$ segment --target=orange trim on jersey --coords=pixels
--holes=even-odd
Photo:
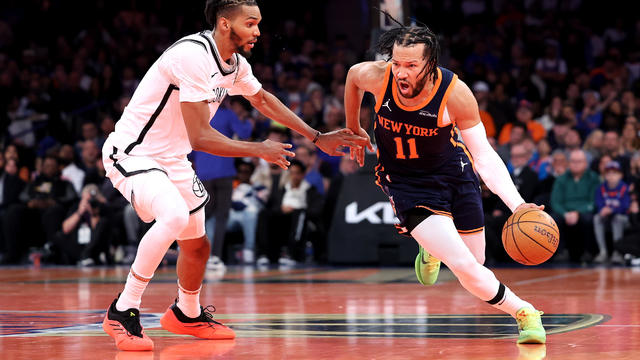
[[[450,83],[443,96],[438,112],[437,127],[443,127],[447,125],[443,124],[443,120],[444,110],[449,96],[457,81],[458,77],[456,74],[454,74]],[[453,119],[452,122],[453,124]]]
[[[385,74],[383,78],[383,84],[376,97],[376,101],[375,112],[378,113],[380,108],[382,105],[384,98],[385,93],[388,86],[389,77],[391,72],[391,64],[388,64],[386,71],[385,69]]]
[[[442,80],[442,74],[440,68],[437,69],[438,77],[435,84],[428,97],[421,103],[417,105],[413,106],[406,106],[402,104],[399,100],[398,94],[397,85],[396,81],[393,81],[392,86],[392,91],[395,102],[397,106],[403,110],[408,111],[416,111],[421,109],[426,106],[430,102],[437,92]]]
[[[454,140],[454,136],[456,135],[455,131],[455,127],[452,127],[450,135],[450,141],[454,147],[454,148],[458,146],[458,143]]]
[[[453,219],[453,218],[450,212],[435,210],[429,207],[422,205],[418,205],[415,207],[419,208],[423,208],[428,210],[432,212],[437,215],[441,215],[446,216]]]
[[[482,227],[478,228],[469,230],[457,230],[459,234],[468,235],[481,232],[484,230],[484,227]]]
[[[473,159],[471,155],[464,144],[461,142],[457,142],[458,146],[460,146],[468,157],[471,162],[471,164],[475,171],[475,165]]]

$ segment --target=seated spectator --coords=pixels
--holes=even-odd
[[[600,126],[603,119],[602,104],[600,104],[600,96],[598,92],[591,90],[586,90],[583,94],[584,109],[577,114],[578,122],[577,127],[584,136],[586,136],[592,131]]]
[[[630,175],[630,160],[629,156],[625,155],[620,138],[619,134],[615,131],[608,131],[604,133],[603,145],[603,149],[601,157],[605,156],[609,156],[613,160],[617,161],[620,165],[624,175],[624,179],[628,179]],[[598,160],[598,165],[600,162]]]
[[[47,156],[43,159],[42,172],[32,183],[28,184],[20,195],[21,204],[16,204],[10,207],[5,215],[3,228],[7,253],[6,263],[18,263],[23,261],[27,251],[32,246],[42,246],[46,243],[53,243],[55,234],[60,228],[65,215],[69,206],[77,197],[71,183],[60,178],[57,157]]]
[[[542,139],[536,146],[536,151],[529,162],[529,167],[533,170],[538,174],[538,180],[544,180],[548,176],[551,170],[551,148],[548,141],[546,139]]]
[[[484,126],[488,137],[494,137],[497,135],[495,123],[493,117],[488,110],[489,102],[489,97],[490,91],[489,86],[486,82],[482,81],[476,81],[472,87],[473,93],[478,103],[480,117],[482,122]]]
[[[269,260],[278,257],[279,264],[286,266],[291,266],[302,259],[302,251],[306,245],[306,240],[304,236],[307,220],[317,220],[321,217],[323,198],[304,178],[306,168],[300,161],[293,159],[290,164],[288,179],[282,188],[273,188],[265,209],[260,214],[258,224],[258,250],[259,258],[257,262],[259,266],[268,264]]]
[[[552,187],[551,200],[552,215],[559,227],[561,242],[557,254],[562,257],[564,252],[562,247],[567,247],[570,260],[576,262],[589,260],[584,250],[589,250],[592,245],[593,233],[593,214],[595,202],[595,192],[599,184],[598,175],[588,169],[586,157],[583,150],[575,150],[570,153],[569,160],[569,171],[556,179]]]
[[[550,171],[544,179],[539,182],[538,187],[538,195],[535,203],[549,206],[549,199],[553,184],[558,177],[565,174],[568,168],[568,160],[564,151],[560,150],[556,150],[552,153],[551,158]]]
[[[88,140],[81,143],[81,157],[80,168],[84,171],[85,175],[84,180],[84,185],[89,184],[101,184],[104,177],[99,172],[97,165],[97,163],[100,159],[100,151],[95,141]]]
[[[60,147],[58,154],[59,161],[62,167],[61,173],[61,177],[66,180],[72,183],[76,192],[80,193],[84,184],[85,174],[84,170],[80,169],[74,162],[75,154],[72,146],[68,144],[65,144]]]
[[[314,187],[319,194],[324,195],[325,189],[322,175],[320,173],[318,170],[319,165],[319,161],[317,156],[315,147],[311,147],[302,145],[295,148],[295,159],[303,163],[307,170],[304,179],[310,184]]]
[[[603,148],[604,132],[599,129],[595,129],[587,136],[584,142],[583,149],[592,159],[598,159],[602,154]]]
[[[519,123],[515,123],[510,125],[510,135],[507,143],[500,145],[496,150],[499,155],[505,164],[509,162],[510,155],[511,151],[511,147],[517,144],[521,143],[526,136],[526,128],[523,124]]]
[[[56,235],[54,239],[53,255],[61,264],[76,264],[86,266],[103,263],[100,258],[101,253],[108,254],[110,242],[110,228],[108,218],[105,214],[106,199],[99,191],[96,184],[88,184],[82,190],[79,202],[70,208],[69,214],[62,224],[62,229]]]
[[[571,122],[567,118],[563,117],[553,119],[553,126],[550,132],[547,137],[551,146],[552,150],[560,149],[564,149],[565,145],[564,140],[567,133],[571,128]]]
[[[631,266],[640,266],[640,208],[639,204],[640,194],[640,179],[639,177],[631,187],[635,190],[631,190],[630,198],[631,200],[628,214],[629,218],[629,226],[624,232],[624,236],[622,240],[613,243],[614,248],[619,253],[624,255],[625,260],[629,262]]]
[[[0,263],[1,263],[6,253],[3,231],[3,224],[2,219],[4,216],[5,212],[11,205],[19,203],[19,195],[24,188],[25,184],[17,175],[17,163],[13,158],[5,162],[3,154],[0,152]]]
[[[607,261],[607,251],[605,235],[605,231],[607,227],[611,228],[614,244],[622,239],[624,229],[629,220],[627,214],[630,204],[629,186],[622,179],[622,172],[619,164],[614,161],[610,161],[605,168],[605,180],[597,190],[595,195],[596,213],[594,216],[594,229],[596,241],[599,249],[599,254],[595,257],[594,262],[603,263]],[[624,262],[622,256],[619,252],[614,251],[611,256],[611,262],[620,264]]]
[[[236,166],[237,170],[237,174],[232,194],[232,200],[227,229],[229,231],[242,230],[244,241],[244,245],[242,255],[242,261],[246,264],[254,262],[256,232],[258,218],[258,214],[263,207],[267,199],[267,190],[265,186],[251,184],[250,179],[255,167],[251,162],[238,161]]]
[[[542,125],[533,120],[533,106],[528,100],[521,100],[518,104],[516,112],[516,120],[525,126],[529,134],[535,142],[537,142],[546,136],[546,131]],[[499,145],[503,145],[509,142],[511,133],[511,128],[514,124],[508,123],[503,126],[503,127],[498,138]]]
[[[582,143],[581,139],[580,134],[576,129],[570,129],[565,136],[564,142],[565,146],[565,153],[570,154],[573,150],[577,150],[582,148]],[[590,154],[585,151],[585,154],[587,158],[587,163],[590,164],[593,160]]]

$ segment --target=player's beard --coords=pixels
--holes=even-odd
[[[424,88],[425,85],[428,77],[426,73],[425,72],[423,76],[422,77],[417,79],[416,82],[415,86],[413,87],[413,91],[407,96],[402,95],[404,96],[402,97],[409,98],[414,98],[420,94]]]
[[[248,58],[251,56],[251,50],[245,50],[243,46],[247,44],[248,43],[242,44],[242,40],[233,29],[232,27],[230,30],[230,38],[236,47],[236,52],[243,56],[243,57]]]

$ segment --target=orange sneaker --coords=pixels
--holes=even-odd
[[[139,309],[132,308],[122,312],[117,310],[115,306],[117,299],[113,301],[106,314],[102,324],[103,330],[115,340],[116,346],[119,350],[132,351],[149,351],[154,349],[153,341],[145,334],[140,322]]]
[[[166,330],[176,334],[183,334],[190,335],[205,339],[215,339],[219,340],[226,339],[234,339],[235,335],[234,331],[226,326],[212,319],[216,308],[211,305],[203,308],[201,305],[201,313],[199,317],[195,318],[188,318],[179,308],[176,301],[168,309],[160,319],[161,326]]]

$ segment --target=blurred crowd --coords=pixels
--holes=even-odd
[[[478,101],[481,117],[493,146],[508,166],[515,183],[526,201],[544,204],[561,229],[561,246],[554,257],[556,261],[640,264],[640,224],[638,202],[640,187],[640,20],[620,14],[591,26],[579,20],[590,8],[580,0],[515,2],[466,0],[413,6],[417,17],[432,27],[442,42],[441,62],[469,85]],[[0,178],[0,261],[11,264],[39,261],[61,264],[131,263],[141,234],[148,228],[105,177],[101,159],[102,144],[115,125],[146,70],[164,50],[183,35],[206,29],[200,13],[177,15],[171,2],[156,1],[153,10],[100,2],[77,5],[85,16],[77,21],[64,21],[70,5],[51,0],[30,0],[0,9]],[[316,149],[312,143],[258,113],[242,98],[228,98],[210,124],[227,136],[254,141],[269,139],[294,143],[296,158],[287,172],[255,159],[225,159],[195,152],[190,155],[199,176],[215,200],[207,206],[207,232],[214,244],[209,268],[224,268],[224,262],[291,265],[305,261],[326,262],[326,236],[343,177],[357,171],[357,165],[347,157],[331,157]],[[370,38],[354,45],[345,34],[326,38],[331,19],[324,20],[318,12],[307,11],[295,18],[265,18],[262,34],[250,60],[255,76],[306,122],[324,132],[344,127],[344,80],[351,64],[374,57],[368,51]],[[501,228],[509,213],[499,199],[483,187],[488,261],[507,261],[500,239]],[[371,131],[372,98],[367,96],[361,110],[361,123]],[[174,261],[170,252],[165,261]]]

